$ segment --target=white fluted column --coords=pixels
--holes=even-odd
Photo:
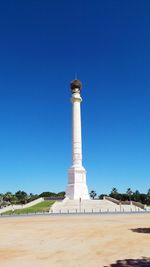
[[[79,93],[74,93],[71,100],[72,102],[72,165],[81,166],[82,166],[82,147],[81,130],[81,117],[80,104],[82,100],[82,99]]]

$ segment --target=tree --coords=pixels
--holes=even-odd
[[[30,193],[28,197],[28,202],[30,202],[37,199],[38,197],[39,199],[39,195],[37,194]]]
[[[4,194],[0,193],[0,202],[4,201],[3,200],[3,195]]]
[[[38,196],[41,197],[57,197],[57,194],[53,192],[43,192]]]
[[[65,192],[63,191],[59,192],[57,194],[58,197],[63,197],[61,198],[65,197]]]
[[[134,193],[134,194],[139,195],[140,195],[140,193],[137,189]]]
[[[128,195],[132,193],[132,192],[131,188],[128,188],[126,192]]]
[[[100,199],[105,199],[103,198],[108,195],[105,194],[101,194],[97,197]]]
[[[11,204],[17,204],[17,197],[14,195],[13,195],[11,200]]]
[[[149,196],[150,198],[150,189],[148,189],[147,196]]]
[[[13,194],[10,192],[6,192],[3,196],[3,200],[7,202],[11,202],[12,198],[13,198]]]
[[[128,188],[126,192],[129,197],[129,201],[131,201],[131,196],[133,193],[131,189],[132,188]]]
[[[113,186],[111,193],[113,195],[114,195],[118,194],[118,190],[114,187]]]
[[[26,192],[20,190],[16,192],[15,195],[19,203],[24,204],[26,204],[28,200],[28,196]]]
[[[90,196],[93,200],[96,196],[98,194],[93,190],[91,190],[90,195]]]
[[[150,190],[149,188],[147,193],[146,200],[146,204],[149,205],[150,205]]]
[[[114,187],[113,187],[110,194],[108,195],[113,198],[118,199],[120,198],[119,194],[116,188]]]
[[[132,198],[132,200],[139,202],[141,201],[140,194],[141,193],[137,190],[133,193]]]

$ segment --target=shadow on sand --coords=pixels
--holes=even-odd
[[[150,228],[136,228],[134,229],[130,229],[134,232],[139,233],[143,233],[150,234]]]
[[[115,263],[108,266],[103,266],[106,267],[150,267],[150,258],[146,258],[144,257],[141,259],[131,259],[119,260]]]

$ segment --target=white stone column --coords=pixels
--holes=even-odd
[[[82,99],[79,93],[77,92],[72,95],[72,100],[71,98],[72,104],[72,163],[73,167],[74,165],[78,166],[82,166],[82,148],[81,131],[81,117],[80,104],[82,100]]]
[[[86,172],[83,166],[82,165],[82,145],[81,124],[81,113],[80,106],[82,99],[80,95],[81,87],[81,82],[78,80],[74,80],[71,84],[72,96],[71,100],[72,104],[72,165],[68,173],[68,183],[66,192],[66,196],[70,199],[89,199],[88,189],[86,183]]]

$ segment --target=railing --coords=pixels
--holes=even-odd
[[[50,212],[44,212],[46,211],[40,212],[27,213],[21,214],[15,214],[15,212],[9,215],[10,214],[0,214],[0,217],[21,216],[39,216],[44,215],[48,216],[53,215],[68,215],[68,214],[72,215],[76,215],[76,214],[80,215],[85,214],[89,215],[96,214],[94,215],[103,214],[101,215],[110,214],[110,215],[117,214],[148,214],[146,213],[150,214],[150,209],[149,211],[143,210],[142,210],[139,208],[135,209],[137,210],[131,208],[129,211],[128,209],[128,211],[122,208],[121,210],[117,210],[116,208],[113,210],[108,209],[104,210],[101,209],[97,210],[93,210],[95,209],[88,210],[84,209],[80,211],[80,210],[77,209],[73,210],[65,210],[65,211],[60,209],[60,210],[56,212],[57,211],[50,210]]]
[[[110,214],[108,213],[113,214],[120,214],[125,213],[123,214],[128,213],[126,214],[133,213],[150,213],[150,211],[142,210],[140,208],[134,209],[130,208],[130,210],[125,210],[124,208],[120,209],[117,210],[116,208],[113,210],[108,209],[104,210],[101,209],[97,210],[92,209],[90,210],[84,210],[86,209],[80,210],[77,209],[73,210],[68,210],[70,209],[63,211],[65,210],[61,210],[61,209],[57,211],[50,210],[49,214]]]
[[[108,200],[114,203],[119,205],[120,203],[120,201],[111,197],[105,196],[104,199]]]
[[[105,195],[104,199],[108,200],[118,205],[121,205],[119,204],[124,205],[131,205],[132,204],[137,207],[143,209],[145,209],[145,205],[139,202],[133,201],[120,201],[116,199],[106,196]]]
[[[99,214],[104,215],[111,214],[109,215],[129,214],[150,214],[150,210],[141,210],[141,209],[137,207],[136,209],[130,208],[130,210],[125,210],[124,208],[120,209],[116,209],[116,207],[114,210],[110,210],[109,208],[105,210],[100,209],[98,210],[91,209],[91,210],[82,209],[80,210],[77,209],[73,210],[61,210],[61,209],[57,211],[51,210],[48,212],[42,211],[44,212],[36,212],[20,214],[15,214],[15,212],[9,215],[10,214],[0,214],[0,217],[10,217],[21,216],[19,217],[28,216],[39,216],[43,215],[47,216],[56,215],[85,215],[83,214],[92,215],[97,215]]]

